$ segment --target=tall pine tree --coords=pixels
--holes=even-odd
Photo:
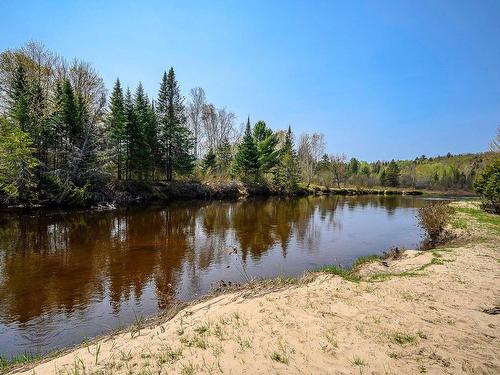
[[[243,181],[256,182],[259,176],[259,156],[257,146],[253,136],[250,124],[250,119],[248,118],[243,140],[239,146],[234,159],[233,170],[235,174],[239,176]]]
[[[123,93],[119,79],[117,79],[114,86],[110,100],[110,105],[108,117],[108,122],[113,158],[117,173],[117,179],[121,181],[125,161],[126,163],[126,120]]]
[[[159,140],[165,174],[167,181],[172,181],[174,172],[181,174],[190,173],[194,166],[194,158],[192,153],[193,143],[190,132],[186,125],[186,121],[183,101],[173,68],[170,68],[169,72],[164,74],[160,87],[157,105],[157,109],[160,132]]]
[[[143,138],[143,134],[141,130],[140,125],[135,112],[134,99],[133,99],[129,89],[127,87],[124,104],[125,111],[126,125],[127,155],[127,179],[131,179],[135,176],[140,176],[142,172],[142,154],[144,145]]]
[[[29,129],[29,111],[28,100],[29,102],[28,93],[28,84],[25,70],[22,64],[19,64],[16,69],[11,85],[11,89],[9,93],[11,104],[11,118],[18,124],[20,131],[27,132]]]

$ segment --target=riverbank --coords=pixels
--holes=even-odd
[[[28,373],[164,373],[319,373],[497,373],[500,369],[500,357],[497,350],[500,343],[498,318],[488,312],[500,305],[498,288],[500,253],[497,245],[500,238],[500,218],[480,212],[475,203],[453,203],[458,208],[452,224],[457,238],[454,243],[431,252],[406,251],[400,259],[369,262],[339,276],[327,272],[310,273],[299,279],[278,279],[254,283],[229,291],[218,291],[212,296],[187,306],[170,319],[167,315],[148,322],[139,320],[131,327],[116,334],[107,336],[18,370]]]
[[[265,184],[245,184],[239,181],[214,179],[202,182],[196,181],[155,182],[141,181],[116,181],[98,191],[88,192],[85,197],[61,199],[57,194],[50,194],[44,193],[31,203],[31,208],[69,209],[74,208],[102,208],[107,209],[117,207],[127,207],[135,205],[161,204],[183,200],[233,200],[255,196],[280,196],[281,194]],[[412,188],[402,188],[376,187],[372,188],[351,186],[338,188],[321,186],[300,184],[294,196],[317,195],[342,195],[347,196],[370,195],[408,195],[413,196],[422,195],[445,196],[477,196],[472,192],[457,190],[442,191],[430,190],[420,190]],[[10,202],[0,197],[0,208],[22,208],[15,202]]]

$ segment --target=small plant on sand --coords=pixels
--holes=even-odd
[[[353,358],[352,364],[355,366],[365,366],[367,365],[366,361],[365,361],[361,358],[357,356]]]
[[[427,237],[424,243],[424,248],[431,248],[445,240],[445,227],[450,222],[451,216],[454,212],[453,208],[450,207],[447,202],[435,202],[419,209],[417,214],[419,226],[426,232]]]
[[[288,358],[282,353],[280,353],[276,351],[271,354],[271,359],[274,361],[279,362],[284,364],[288,364]]]
[[[391,341],[397,344],[404,346],[404,345],[408,345],[416,343],[416,337],[412,335],[404,333],[397,332],[391,336]]]
[[[405,251],[397,247],[393,247],[388,250],[383,252],[382,259],[387,260],[396,260],[402,258]]]

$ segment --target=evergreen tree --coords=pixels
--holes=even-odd
[[[22,64],[19,64],[16,69],[11,86],[11,90],[9,94],[11,105],[11,116],[14,121],[16,121],[21,131],[27,132],[29,127],[28,84],[26,76],[26,72]]]
[[[279,192],[283,194],[292,194],[296,192],[298,188],[299,172],[297,156],[293,146],[293,138],[291,130],[291,127],[289,127],[283,146],[280,151],[279,160],[274,177],[274,183]]]
[[[255,141],[257,144],[258,156],[260,169],[262,173],[266,173],[271,171],[276,166],[279,152],[276,148],[278,143],[278,139],[271,129],[267,127],[264,121],[260,121],[255,124],[253,133]]]
[[[154,142],[156,134],[150,135],[152,125],[151,112],[149,100],[144,92],[142,83],[139,83],[135,94],[134,111],[137,130],[140,135],[136,140],[136,147],[134,156],[136,160],[136,165],[139,170],[137,171],[140,178],[149,176],[149,173],[152,169],[154,165],[154,156],[152,152],[155,147],[154,145],[150,145],[148,137],[152,137]]]
[[[194,166],[194,158],[192,154],[193,142],[189,129],[186,126],[185,112],[183,102],[173,68],[170,68],[168,75],[165,71],[160,87],[157,106],[158,119],[160,131],[160,144],[166,179],[172,181],[174,172],[181,174],[190,173]]]
[[[387,181],[385,180],[387,180],[387,176],[386,171],[387,170],[383,169],[380,175],[380,183],[382,186],[386,186]]]
[[[206,173],[215,172],[217,168],[216,157],[216,156],[215,152],[211,149],[210,149],[205,156],[202,161],[202,171]]]
[[[392,159],[387,168],[385,182],[386,180],[386,185],[393,187],[399,186],[399,183],[400,169],[397,163],[393,160]]]
[[[112,152],[117,171],[117,179],[122,180],[123,165],[126,160],[126,156],[125,152],[126,146],[126,120],[123,93],[119,79],[117,79],[114,86],[110,100],[110,105],[108,119],[108,124],[110,132],[110,137],[112,145]]]
[[[159,151],[159,143],[158,122],[153,100],[148,107],[147,112],[146,111],[147,117],[146,126],[144,130],[145,141],[147,146],[147,152],[149,159],[149,163],[151,170],[151,174],[154,179],[157,167],[161,167]]]
[[[127,178],[130,179],[135,175],[139,175],[142,171],[141,167],[142,165],[142,154],[144,145],[143,138],[143,134],[136,116],[135,108],[133,99],[129,89],[127,89],[124,103],[126,123],[127,158]]]
[[[216,151],[216,165],[218,171],[224,174],[228,173],[233,160],[232,152],[231,150],[231,146],[226,136],[219,146]]]
[[[355,158],[353,156],[350,161],[348,167],[349,172],[351,175],[355,175],[358,174],[360,166],[360,165],[359,161]]]
[[[250,181],[254,182],[258,180],[259,172],[259,156],[257,146],[253,137],[250,124],[250,119],[248,119],[243,139],[237,150],[234,160],[233,169],[234,173],[245,181]]]
[[[71,144],[78,143],[76,142],[80,139],[81,133],[80,123],[79,119],[81,116],[79,113],[79,109],[76,102],[74,92],[71,84],[68,79],[64,79],[62,86],[61,101],[61,107],[60,109],[62,117],[61,116],[63,130],[64,134],[67,138],[67,142]]]

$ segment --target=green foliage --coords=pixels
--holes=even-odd
[[[203,172],[207,173],[215,172],[215,171],[217,167],[216,156],[215,151],[214,153],[212,149],[210,149],[205,156],[202,161],[201,165]]]
[[[27,131],[29,126],[28,85],[26,76],[26,72],[22,64],[18,64],[11,84],[10,97],[12,110],[11,111],[11,115],[14,121],[16,121],[21,131]]]
[[[34,156],[34,149],[30,138],[27,132],[21,130],[19,125],[13,123],[2,117],[0,120],[0,190],[6,193],[8,197],[18,199],[21,203],[28,204],[34,195],[34,189],[36,185],[33,172],[39,163]]]
[[[278,157],[279,153],[276,147],[278,143],[278,139],[271,129],[267,127],[264,121],[260,121],[255,124],[253,132],[254,138],[257,145],[259,166],[261,174],[269,173],[277,165],[278,161]]]
[[[17,366],[29,364],[41,359],[41,356],[26,352],[24,353],[10,358],[0,357],[0,373],[5,373],[9,371],[12,367]]]
[[[250,120],[248,119],[243,139],[239,146],[234,159],[233,168],[234,173],[244,181],[253,182],[257,182],[259,175],[259,154],[256,143],[252,134],[250,124]]]
[[[499,157],[481,171],[476,178],[473,185],[474,190],[480,194],[483,200],[484,206],[487,210],[500,215],[500,157]]]
[[[358,173],[360,168],[360,163],[357,159],[353,157],[349,162],[348,166],[348,170],[351,175],[354,175]]]
[[[385,186],[387,182],[386,179],[387,181],[387,175],[385,169],[384,169],[380,175],[379,181],[380,179],[380,184],[383,186]]]
[[[119,81],[117,78],[110,100],[110,111],[107,120],[110,132],[111,145],[114,162],[117,172],[117,180],[122,180],[123,166],[126,157],[126,134],[126,121],[124,101],[123,92]]]
[[[279,153],[279,162],[274,174],[274,184],[276,189],[282,194],[293,194],[297,192],[299,179],[299,171],[296,153],[293,147],[293,139],[291,129],[289,126],[283,146]]]
[[[135,119],[137,123],[137,130],[140,134],[135,141],[137,146],[135,157],[137,158],[136,163],[139,169],[138,171],[138,175],[140,179],[148,177],[154,165],[154,157],[156,148],[155,120],[151,113],[151,108],[149,100],[144,92],[143,86],[139,82],[134,99],[134,105]]]
[[[192,154],[193,144],[191,133],[187,128],[183,101],[173,68],[170,68],[168,73],[164,73],[159,92],[157,110],[160,131],[159,140],[160,150],[162,157],[165,174],[168,181],[173,180],[173,173],[184,174],[190,173],[193,169],[194,165],[194,158]]]
[[[142,172],[143,163],[142,159],[144,147],[144,135],[140,126],[140,122],[137,118],[137,114],[135,108],[134,101],[129,89],[127,89],[124,103],[126,123],[127,160],[127,179],[130,179],[134,175],[140,175]]]
[[[393,160],[389,163],[389,165],[385,171],[386,175],[384,181],[385,183],[382,185],[386,186],[395,187],[399,186],[399,183],[400,169],[397,163]]]

